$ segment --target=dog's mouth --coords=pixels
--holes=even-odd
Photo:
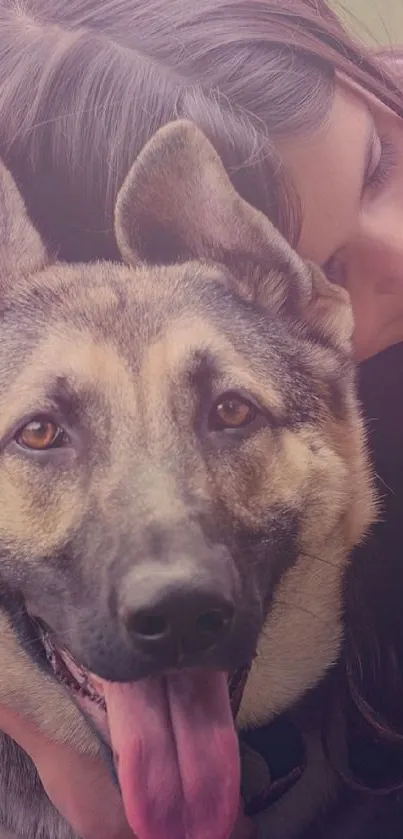
[[[55,677],[74,697],[81,710],[91,718],[104,741],[110,746],[110,735],[107,723],[107,710],[104,695],[89,671],[77,663],[67,650],[61,649],[53,642],[52,635],[44,625],[36,621],[41,642],[49,665]]]
[[[39,631],[46,657],[55,677],[72,695],[82,711],[90,717],[102,737],[112,750],[127,817],[134,834],[140,839],[228,839],[237,817],[240,789],[239,749],[234,724],[234,703],[238,704],[244,679],[238,673],[231,683],[226,673],[197,669],[172,672],[133,683],[112,683],[98,677],[79,665],[69,653],[55,644],[48,629],[40,626]]]

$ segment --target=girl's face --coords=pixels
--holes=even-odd
[[[303,220],[299,250],[301,255],[322,265],[329,277],[347,288],[351,296],[355,317],[355,342],[357,359],[364,360],[393,344],[403,340],[403,121],[378,102],[339,84],[337,88],[332,107],[325,124],[314,133],[280,143],[280,150],[300,200]]]

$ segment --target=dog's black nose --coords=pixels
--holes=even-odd
[[[185,591],[180,595],[169,593],[156,602],[153,608],[139,609],[127,615],[126,624],[130,634],[143,648],[147,647],[151,654],[155,648],[174,645],[186,654],[195,654],[208,651],[221,641],[223,634],[227,632],[231,625],[234,612],[233,606],[223,598],[209,592]]]
[[[224,585],[222,591],[212,580],[184,579],[183,573],[175,580],[175,573],[167,579],[151,568],[146,578],[142,575],[143,579],[132,578],[130,598],[126,589],[120,614],[130,639],[137,649],[148,656],[159,658],[166,653],[170,657],[193,656],[214,650],[224,639],[230,631],[233,622],[235,610],[231,586]]]

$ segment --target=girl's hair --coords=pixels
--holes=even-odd
[[[113,206],[119,186],[143,145],[160,126],[181,116],[195,121],[215,145],[236,188],[245,199],[266,213],[293,244],[299,239],[299,207],[276,151],[276,138],[312,130],[323,122],[331,107],[336,72],[345,74],[403,116],[403,100],[396,74],[381,60],[352,39],[323,0],[101,0],[0,0],[0,153],[18,181],[34,221],[49,244],[67,261],[118,257],[113,231]],[[338,672],[346,701],[346,721],[358,713],[364,741],[376,733],[374,749],[398,748],[401,763],[403,744],[403,622],[400,600],[395,609],[387,591],[383,607],[372,608],[378,595],[378,579],[382,573],[379,557],[373,563],[352,563],[355,575],[347,587],[346,642]],[[385,774],[373,783],[380,788],[391,780]],[[365,775],[365,771],[355,765],[357,775]]]
[[[244,197],[267,214],[294,244],[299,236],[299,208],[275,150],[275,137],[312,129],[325,118],[331,103],[336,70],[343,72],[395,109],[403,112],[402,98],[396,82],[377,59],[353,42],[323,0],[175,0],[0,0],[0,153],[11,168],[24,193],[31,212],[44,237],[67,259],[90,259],[94,257],[117,257],[113,233],[113,205],[119,186],[142,146],[160,125],[178,117],[187,117],[199,124],[216,147],[237,189]]]

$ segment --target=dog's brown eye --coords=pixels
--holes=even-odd
[[[28,449],[38,451],[44,451],[62,445],[65,440],[65,433],[62,428],[50,419],[44,418],[40,418],[32,420],[19,430],[15,438],[16,442],[21,446]]]
[[[257,409],[253,404],[243,397],[236,394],[229,394],[219,399],[210,415],[209,421],[209,425],[212,430],[240,429],[254,421],[257,415]]]

